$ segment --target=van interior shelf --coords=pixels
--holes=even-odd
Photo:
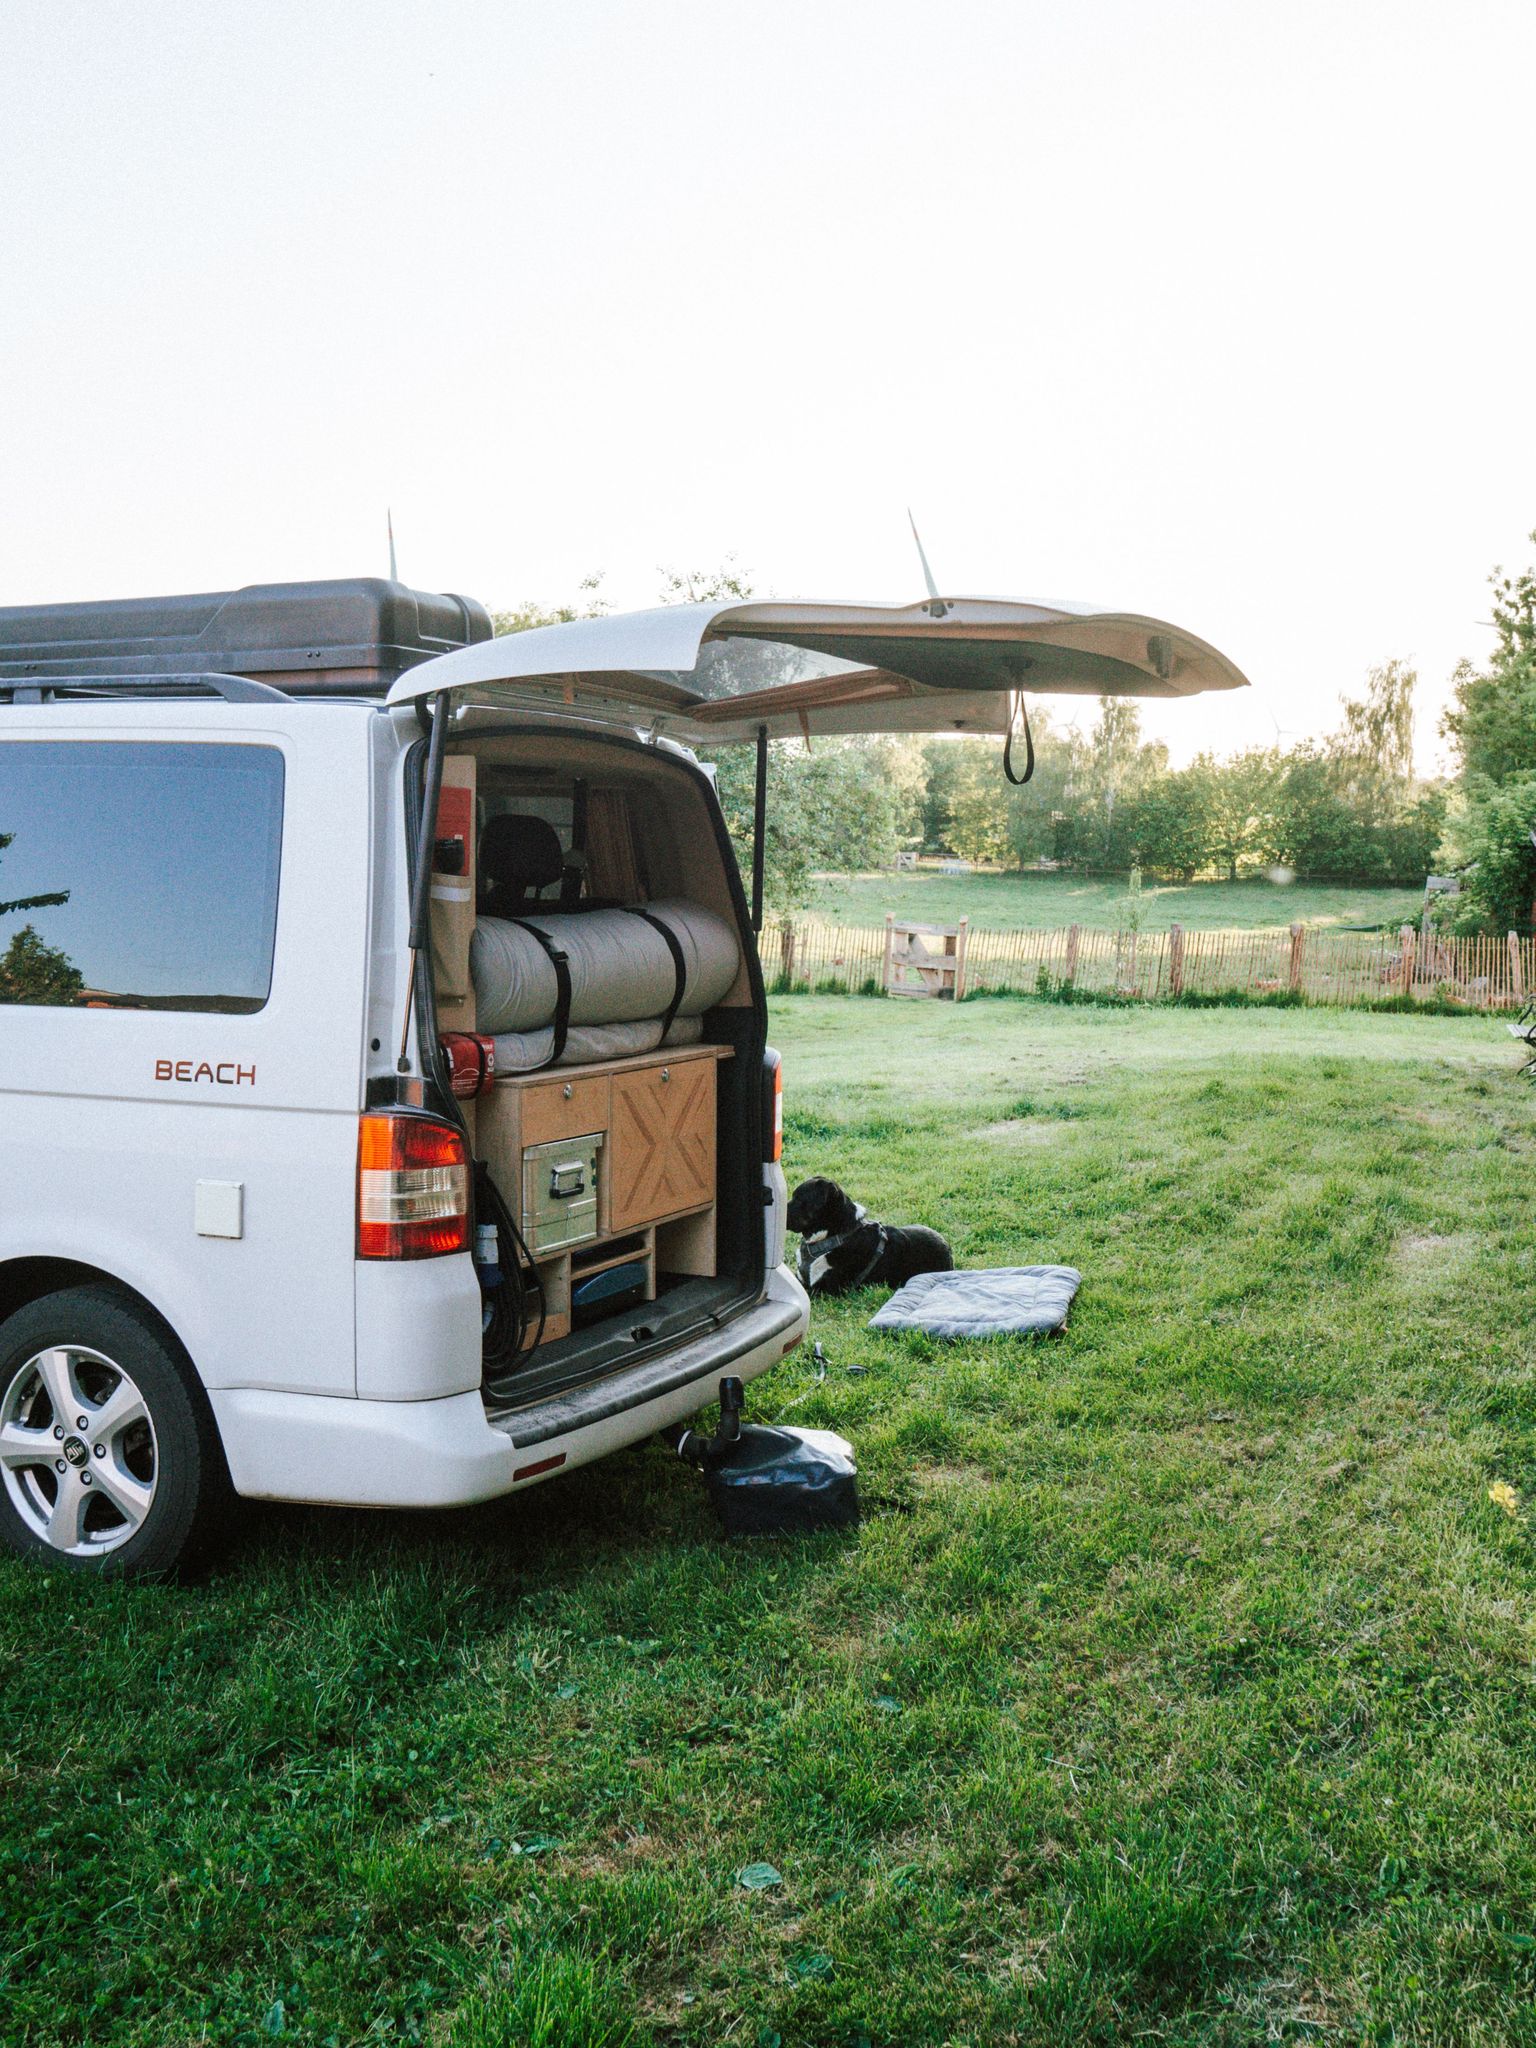
[[[672,1282],[716,1276],[716,1075],[719,1064],[733,1056],[730,1046],[699,1044],[656,1053],[502,1078],[474,1104],[476,1148],[513,1211],[543,1283],[546,1306],[544,1343],[554,1342],[624,1306],[655,1300]]]

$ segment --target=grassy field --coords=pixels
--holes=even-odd
[[[922,871],[898,875],[819,878],[813,912],[829,921],[856,925],[880,923],[888,911],[917,921],[950,924],[964,914],[982,929],[1055,928],[1073,924],[1114,927],[1123,916],[1127,893],[1125,877],[1087,877],[1064,874],[979,874],[958,878]],[[1268,929],[1299,920],[1318,927],[1396,925],[1422,908],[1422,890],[1312,883],[1278,884],[1255,878],[1236,883],[1144,884],[1139,897],[1144,929],[1163,929],[1177,921],[1189,928]]]
[[[964,1263],[1067,1260],[1086,1280],[1062,1339],[949,1348],[866,1333],[873,1297],[817,1312],[826,1379],[801,1355],[749,1391],[750,1413],[840,1428],[858,1445],[867,1517],[856,1536],[730,1548],[716,1538],[695,1477],[653,1444],[499,1506],[443,1518],[253,1510],[240,1545],[202,1584],[131,1589],[0,1567],[0,1997],[6,2046],[423,2042],[438,2047],[937,2048],[944,2044],[1528,2043],[1536,2040],[1536,1560],[1525,1500],[1536,1495],[1532,1346],[1534,1099],[1491,1023],[1314,1012],[1106,1012],[1002,1001],[947,1008],[797,997],[778,1004],[774,1037],[787,1053],[790,1172],[832,1171],[882,1214],[943,1226]]]

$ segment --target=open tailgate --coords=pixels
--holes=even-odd
[[[569,622],[478,643],[419,665],[397,680],[387,700],[391,706],[461,691],[465,701],[558,712],[658,729],[695,745],[790,733],[1005,732],[1016,695],[1068,693],[1172,698],[1245,686],[1243,673],[1208,644],[1160,620],[1084,606],[983,599],[931,599],[905,606],[828,602],[691,604]]]

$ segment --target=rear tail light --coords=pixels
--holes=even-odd
[[[379,1113],[361,1117],[359,1139],[357,1252],[360,1259],[411,1259],[446,1255],[466,1250],[469,1242],[470,1173],[464,1138],[454,1127],[425,1116]]]
[[[764,1056],[763,1091],[763,1133],[764,1159],[771,1163],[779,1163],[782,1155],[783,1079],[781,1055],[769,1047]]]

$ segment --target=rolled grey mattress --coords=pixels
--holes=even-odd
[[[703,1033],[701,1018],[676,1017],[663,1036],[663,1020],[659,1018],[610,1025],[572,1026],[557,1065],[577,1065],[638,1055],[665,1046],[678,1046],[698,1043]],[[495,1064],[497,1074],[512,1074],[530,1071],[550,1064],[555,1043],[552,1025],[533,1032],[494,1034]]]
[[[678,974],[667,939],[645,918],[623,910],[570,913],[532,911],[524,920],[478,919],[471,941],[470,968],[476,998],[477,1030],[493,1037],[541,1033],[554,1024],[559,993],[555,967],[540,940],[525,926],[533,924],[567,957],[571,986],[570,1027],[606,1027],[660,1020],[673,1006]],[[684,986],[674,1014],[679,1018],[697,1018],[729,992],[741,963],[736,931],[724,918],[698,904],[670,900],[646,905],[647,915],[664,923],[677,942],[684,966]]]

